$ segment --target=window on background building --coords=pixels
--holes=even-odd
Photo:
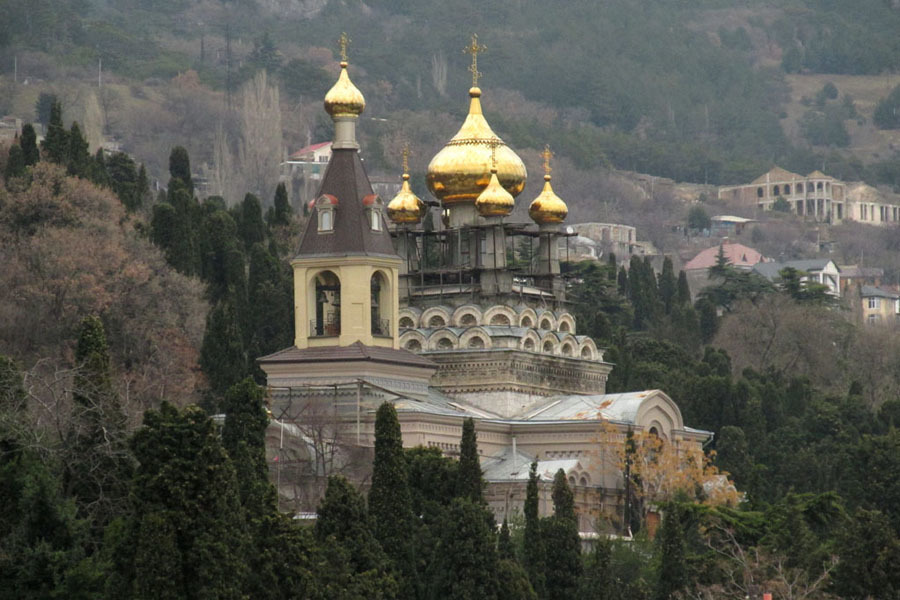
[[[867,322],[870,324],[877,323],[880,319],[880,315],[876,314],[872,314],[867,317]]]
[[[323,232],[333,231],[333,210],[330,208],[319,208],[318,213],[318,231]]]
[[[868,298],[868,308],[871,309],[878,309],[879,307],[879,298],[875,297],[872,297]]]

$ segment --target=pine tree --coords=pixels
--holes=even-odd
[[[671,505],[665,515],[657,537],[658,552],[660,559],[660,565],[654,597],[655,600],[669,600],[686,587],[687,583],[686,544],[680,518],[680,511],[675,505]]]
[[[678,277],[675,301],[675,305],[682,306],[689,305],[691,301],[690,289],[685,272],[681,270]]]
[[[247,193],[241,206],[241,215],[238,223],[240,236],[244,243],[245,248],[248,250],[256,243],[261,243],[265,240],[266,228],[263,218],[262,208],[259,200],[255,195]]]
[[[457,496],[469,499],[477,503],[483,503],[483,493],[484,483],[479,459],[474,419],[468,418],[463,422],[460,452]]]
[[[552,495],[554,506],[554,515],[543,524],[544,540],[546,555],[546,597],[552,600],[565,600],[574,596],[582,569],[577,518],[574,507],[574,498],[563,470],[559,469],[554,478]]]
[[[40,159],[40,152],[37,143],[36,133],[34,127],[31,123],[26,123],[23,127],[20,142],[24,155],[25,165],[32,166],[38,163]]]
[[[276,188],[274,200],[274,209],[272,222],[269,224],[272,226],[278,226],[289,225],[292,212],[285,184],[281,181]]]
[[[62,108],[60,102],[54,101],[51,108],[50,117],[45,138],[41,144],[49,161],[59,164],[65,164],[68,154],[68,135],[64,128],[62,117]]]
[[[90,178],[92,182],[101,187],[109,187],[111,184],[109,174],[106,165],[105,151],[100,147],[95,154],[93,164],[90,170]]]
[[[132,198],[132,210],[140,210],[143,206],[150,193],[150,187],[149,180],[145,165],[142,163],[139,170],[134,194]]]
[[[26,173],[26,165],[24,153],[20,145],[14,142],[10,147],[6,167],[4,173],[4,177],[8,185],[11,180],[15,178],[24,176]]]
[[[499,567],[494,534],[482,505],[465,498],[454,498],[444,518],[434,559],[429,569],[429,598],[436,600],[464,600],[477,599],[493,600],[498,598],[499,583],[498,572]]]
[[[392,403],[384,402],[376,412],[375,433],[375,449],[372,480],[368,498],[368,504],[375,536],[403,577],[401,585],[401,598],[416,598],[419,581],[414,553],[414,524],[408,485],[406,461],[403,450],[400,426],[395,408]]]
[[[176,180],[182,184],[187,191],[188,195],[192,197],[194,192],[194,188],[191,173],[190,160],[187,150],[181,146],[175,146],[170,153],[169,162],[170,181],[168,187],[172,188]]]
[[[73,122],[71,129],[68,135],[68,145],[65,164],[66,164],[69,175],[75,176],[83,178],[87,178],[91,175],[92,167],[88,143],[82,134],[81,130],[77,122]]]
[[[665,314],[670,314],[677,291],[677,285],[672,262],[670,257],[666,256],[663,263],[663,267],[658,282],[659,295],[664,307]]]
[[[524,507],[525,524],[524,537],[524,556],[523,566],[527,573],[532,586],[539,598],[546,598],[546,558],[543,538],[538,510],[539,509],[537,463],[533,462],[531,466],[526,492],[526,497]]]

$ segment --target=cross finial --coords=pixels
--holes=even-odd
[[[473,33],[470,44],[463,49],[464,53],[472,54],[472,64],[468,69],[471,74],[472,72],[473,83],[473,87],[478,87],[478,80],[481,75],[477,68],[477,55],[487,50],[486,46],[478,44],[478,35]]]
[[[491,170],[496,172],[497,166],[496,155],[496,151],[501,142],[499,138],[494,137],[490,139],[489,143],[491,147]]]
[[[342,32],[342,33],[338,41],[340,49],[341,58],[345,63],[348,59],[348,55],[347,51],[349,44],[351,40],[346,32]]]
[[[409,144],[405,143],[402,156],[402,160],[403,170],[404,174],[408,174],[409,170]]]
[[[554,156],[550,149],[549,144],[544,146],[546,147],[541,154],[541,156],[543,159],[543,166],[545,173],[548,177],[551,174],[552,168],[550,165],[550,160]]]

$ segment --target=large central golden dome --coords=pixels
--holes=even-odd
[[[496,144],[496,162],[497,176],[501,186],[514,197],[524,189],[527,173],[524,163],[493,131],[482,114],[480,99],[481,91],[478,87],[472,87],[469,92],[471,98],[469,112],[460,130],[432,159],[427,170],[427,184],[432,194],[445,204],[473,203],[491,180],[492,146]]]

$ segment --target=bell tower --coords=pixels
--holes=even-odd
[[[385,217],[386,207],[373,190],[359,155],[359,147],[356,137],[356,124],[365,107],[365,98],[349,79],[347,55],[348,38],[344,33],[340,40],[342,61],[338,80],[325,96],[325,108],[336,125],[331,157],[316,198],[310,203],[310,216],[297,256],[291,261],[294,278],[295,322],[295,346],[300,349],[333,346],[349,346],[358,342],[367,345],[398,349],[398,273],[402,262],[393,246]]]

